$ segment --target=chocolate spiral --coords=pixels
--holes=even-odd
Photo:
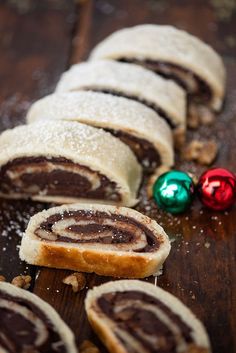
[[[76,210],[76,211],[65,212],[52,215],[35,230],[35,235],[47,241],[56,241],[74,243],[80,243],[81,246],[86,245],[86,248],[98,248],[99,244],[102,244],[103,250],[115,250],[141,252],[149,252],[157,250],[161,242],[153,233],[150,229],[133,218],[120,215],[97,211]]]
[[[186,324],[181,318],[162,302],[148,294],[133,290],[131,291],[104,293],[96,302],[98,313],[102,313],[110,321],[114,332],[117,337],[130,353],[160,353],[189,352],[188,347],[194,344],[191,327]]]
[[[128,62],[138,64],[147,68],[168,79],[172,79],[178,84],[185,89],[189,97],[193,100],[197,102],[201,102],[202,104],[206,104],[211,101],[212,97],[212,93],[210,88],[208,84],[202,80],[202,79],[192,72],[184,68],[174,64],[166,62],[147,60],[142,61],[135,59],[131,59],[123,58],[118,61],[124,62]]]
[[[1,353],[50,353],[54,352],[59,353],[66,353],[67,350],[59,334],[50,320],[42,310],[31,302],[23,298],[12,296],[0,290],[0,349]]]
[[[26,157],[22,158],[18,158],[2,166],[0,172],[0,192],[4,194],[9,194],[13,193],[17,194],[34,195],[41,195],[60,196],[78,198],[83,198],[102,199],[114,201],[121,201],[121,196],[118,191],[118,188],[115,182],[111,182],[106,176],[94,171],[87,167],[74,163],[66,158],[58,157],[49,158],[45,157]]]

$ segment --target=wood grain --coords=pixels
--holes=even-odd
[[[211,128],[202,128],[196,132],[188,132],[188,139],[196,137],[214,137],[220,145],[219,154],[215,165],[227,167],[236,172],[235,150],[236,120],[236,85],[235,81],[236,63],[236,44],[234,38],[236,30],[236,17],[235,8],[224,8],[216,1],[173,0],[163,1],[147,0],[77,1],[76,7],[72,1],[21,1],[26,5],[19,7],[15,1],[5,1],[0,3],[0,94],[1,131],[23,122],[25,112],[32,101],[52,91],[60,75],[70,64],[86,59],[92,47],[110,33],[117,29],[142,23],[168,23],[184,29],[198,36],[209,43],[223,55],[228,74],[227,95],[224,110]],[[207,211],[196,199],[190,211],[180,216],[172,216],[159,211],[153,202],[148,202],[142,189],[142,200],[138,207],[139,210],[155,219],[162,225],[173,240],[171,253],[164,267],[163,275],[155,279],[153,277],[145,280],[154,282],[178,297],[203,321],[209,331],[214,353],[235,353],[236,301],[235,246],[236,232],[235,222],[236,216],[236,207],[227,212],[219,213]],[[19,262],[17,246],[30,215],[45,207],[43,204],[24,201],[0,201],[0,272],[10,279],[18,273],[26,273],[37,274],[32,290],[52,305],[75,332],[78,344],[85,339],[91,339],[101,347],[101,352],[106,352],[90,329],[84,310],[84,300],[86,289],[75,295],[68,286],[62,285],[62,279],[70,272],[50,269],[34,269]],[[177,155],[177,167],[199,175],[204,168],[183,161]],[[87,288],[110,279],[92,274],[87,274]]]

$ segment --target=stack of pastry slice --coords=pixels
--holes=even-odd
[[[142,25],[118,31],[99,44],[92,52],[88,62],[74,65],[62,75],[57,85],[55,93],[34,103],[28,113],[27,118],[28,125],[4,132],[0,139],[1,152],[6,148],[7,153],[0,154],[0,192],[2,196],[18,198],[25,197],[41,200],[60,202],[77,202],[84,199],[99,202],[130,206],[136,205],[143,171],[154,172],[156,168],[164,166],[168,168],[174,164],[174,158],[172,134],[176,143],[184,140],[186,127],[186,104],[204,104],[210,109],[217,111],[221,108],[224,96],[225,82],[225,71],[222,61],[215,51],[206,44],[191,35],[170,26]]]

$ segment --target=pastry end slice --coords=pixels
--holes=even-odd
[[[206,331],[201,323],[188,308],[175,297],[162,289],[146,282],[134,280],[121,280],[107,283],[89,290],[85,302],[85,306],[90,324],[111,353],[170,353],[174,352],[191,353],[211,353],[210,343]]]

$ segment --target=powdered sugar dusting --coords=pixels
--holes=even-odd
[[[96,92],[82,92],[59,93],[50,95],[40,100],[33,104],[27,116],[27,121],[32,122],[39,120],[64,120],[77,121],[91,125],[106,128],[111,128],[115,130],[120,130],[141,138],[145,138],[156,146],[163,158],[163,163],[170,163],[173,158],[173,144],[171,131],[166,122],[151,109],[138,102],[129,99]],[[166,154],[170,155],[169,160],[166,162]]]
[[[106,60],[99,60],[101,61],[88,62],[74,65],[66,72],[62,76],[56,88],[56,92],[63,92],[81,90],[85,89],[106,90],[110,90],[118,93],[122,92],[124,94],[143,99],[163,109],[170,118],[179,123],[185,124],[185,106],[186,108],[185,92],[171,80],[167,80],[146,69],[134,64],[129,64]]]
[[[163,60],[175,64],[179,64],[189,69],[199,75],[204,79],[208,78],[213,87],[216,85],[221,90],[224,84],[225,72],[221,57],[209,46],[196,37],[184,31],[178,29],[172,26],[156,25],[146,24],[120,30],[113,33],[95,47],[91,54],[91,58],[97,60],[106,58],[113,59],[118,59],[123,57],[156,60]]]

